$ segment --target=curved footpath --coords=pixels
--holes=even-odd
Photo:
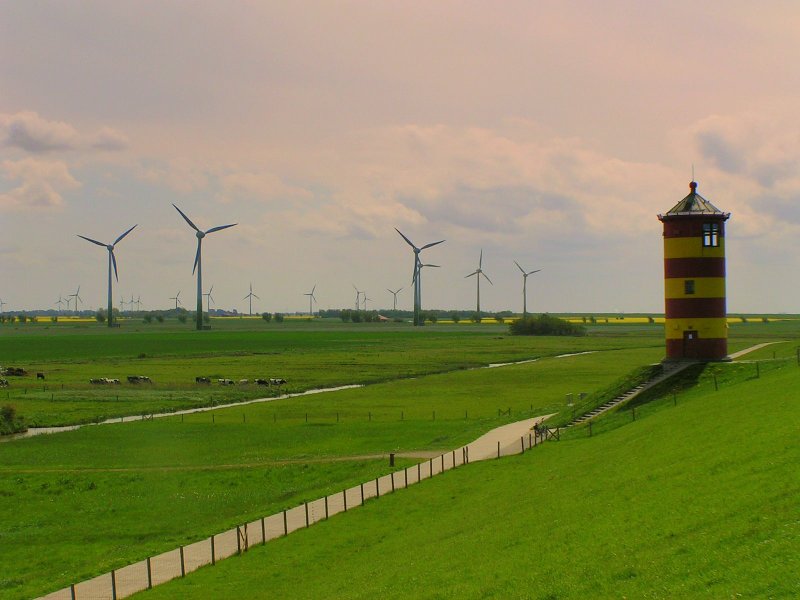
[[[432,456],[425,461],[345,490],[245,524],[194,543],[70,586],[44,596],[41,600],[55,600],[116,599],[125,597],[185,575],[203,566],[248,550],[250,546],[261,544],[362,505],[371,498],[376,498],[472,462],[523,453],[539,443],[530,429],[550,416],[545,415],[505,425],[494,429],[467,445],[452,451]]]

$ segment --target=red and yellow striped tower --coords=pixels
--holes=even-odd
[[[657,216],[664,226],[665,316],[666,353],[668,360],[694,359],[705,360],[721,360],[727,358],[727,315],[726,311],[725,222],[731,215],[721,211],[697,193],[697,182],[691,181],[690,193],[666,214]]]

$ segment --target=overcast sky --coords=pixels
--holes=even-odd
[[[482,248],[484,270],[495,285],[481,285],[482,309],[522,311],[522,277],[513,262],[541,271],[529,279],[529,306],[538,311],[663,311],[662,224],[656,219],[687,194],[693,164],[701,194],[732,216],[728,223],[728,305],[730,311],[799,312],[800,282],[796,266],[800,248],[800,4],[788,1],[477,1],[329,2],[47,1],[7,0],[0,4],[0,292],[6,310],[48,308],[79,285],[87,307],[105,306],[107,254],[75,234],[110,242],[135,223],[139,226],[115,249],[120,272],[117,293],[140,296],[145,309],[168,308],[179,289],[186,306],[193,306],[195,236],[171,205],[175,202],[201,229],[236,222],[239,226],[209,235],[203,243],[203,288],[214,285],[215,307],[246,311],[249,283],[257,295],[254,312],[307,310],[306,293],[315,285],[320,309],[353,306],[353,284],[366,291],[373,307],[391,307],[389,288],[403,287],[399,307],[410,309],[413,256],[394,226],[419,245],[445,238],[447,242],[423,252],[424,261],[442,266],[424,272],[423,308],[474,308],[475,270]]]

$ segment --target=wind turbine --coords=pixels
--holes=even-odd
[[[421,295],[419,281],[419,269],[422,264],[419,255],[421,251],[444,242],[445,240],[430,243],[420,247],[415,246],[412,241],[396,228],[398,234],[412,247],[414,254],[414,264],[412,280],[414,284],[414,315],[413,322],[415,326],[425,325],[420,321],[421,299]]]
[[[0,300],[0,313],[4,312],[3,311],[3,307],[8,303],[6,302],[1,299]],[[62,301],[60,295],[59,298],[59,303],[63,302]],[[59,305],[60,307],[60,304]]]
[[[522,268],[516,260],[514,262],[519,269],[523,275],[523,319],[527,314],[527,291],[526,293],[527,277],[530,275],[541,271],[541,269],[538,269],[527,272]]]
[[[316,283],[312,288],[311,292],[303,294],[310,297],[309,298],[309,315],[313,317],[313,302],[317,300],[316,299],[314,295],[315,287],[316,289]]]
[[[202,240],[208,234],[237,225],[236,223],[227,225],[217,226],[204,231],[200,230],[174,203],[173,206],[196,233],[197,241],[197,250],[193,269],[193,273],[197,270],[197,303],[196,330],[203,330],[202,299],[202,276],[201,253]]]
[[[372,301],[372,299],[369,299],[366,294],[366,291],[364,294],[364,310],[366,313],[367,309],[367,300]]]
[[[395,291],[387,288],[387,291],[393,294],[393,310],[396,310],[397,299],[397,295],[400,291],[404,289],[402,287]]]
[[[173,300],[175,300],[175,310],[177,311],[179,304],[182,304],[179,299],[180,294],[181,292],[179,291],[176,295],[175,297],[171,297],[168,299]]]
[[[481,249],[478,268],[473,272],[464,277],[467,278],[472,276],[476,276],[477,288],[477,306],[476,310],[479,320],[481,315],[480,304],[480,279],[482,275],[492,286],[493,284],[489,278],[482,270],[482,249]]]
[[[210,288],[208,293],[201,294],[207,297],[207,310],[209,313],[209,317],[210,315],[210,306],[213,301],[212,290],[213,292],[213,283]]]
[[[63,306],[64,301],[61,296],[60,294],[58,300],[55,304],[58,306],[58,312],[60,315],[62,304]],[[2,312],[2,306],[6,303],[1,300],[0,301],[0,312]]]
[[[355,310],[358,311],[360,310],[360,296],[361,292],[353,283],[353,288],[354,288],[356,292],[355,305]]]
[[[114,275],[118,283],[118,278],[117,265],[114,253],[115,245],[131,232],[137,225],[135,225],[123,233],[111,244],[105,244],[96,240],[80,235],[79,237],[92,243],[106,248],[108,252],[108,295],[107,302],[108,316],[107,321],[108,327],[113,327],[113,315],[112,310],[113,306],[112,293],[112,265]]]
[[[79,285],[75,293],[73,294],[68,295],[68,298],[74,298],[75,300],[75,312],[77,315],[78,309],[78,301],[79,301],[83,302],[81,297],[79,295],[80,285]]]
[[[310,297],[309,298],[309,315],[313,317],[313,302],[317,300],[314,294],[316,286],[316,283],[312,288],[311,292],[303,294]]]
[[[139,312],[140,312],[141,300],[140,294],[139,296],[138,294],[135,302],[136,304],[136,311]]]
[[[244,299],[248,299],[249,297],[249,316],[252,316],[252,298],[255,297],[256,299],[260,299],[258,296],[253,293],[252,288],[252,283],[250,283],[249,292],[250,293],[243,298]]]

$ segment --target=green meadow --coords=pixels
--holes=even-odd
[[[303,502],[389,472],[388,452],[446,451],[467,443],[493,427],[531,416],[555,413],[564,408],[567,394],[600,393],[630,377],[633,371],[663,358],[662,328],[655,326],[595,326],[584,338],[514,338],[501,326],[433,326],[418,330],[400,325],[373,326],[300,322],[284,328],[274,326],[243,328],[240,323],[200,333],[169,326],[138,331],[44,326],[11,329],[0,345],[0,363],[46,372],[48,390],[36,389],[30,378],[13,380],[7,397],[20,413],[38,423],[59,424],[90,421],[107,416],[159,412],[262,397],[265,390],[194,385],[194,376],[215,374],[231,378],[285,376],[290,391],[356,383],[366,387],[133,422],[85,427],[75,431],[0,443],[0,598],[25,598],[39,595]],[[577,427],[563,439],[522,458],[466,468],[457,494],[436,481],[385,499],[412,515],[424,515],[426,502],[442,502],[471,488],[480,504],[490,495],[511,496],[535,512],[541,504],[554,519],[559,506],[544,506],[547,488],[569,499],[556,522],[572,530],[573,515],[582,513],[580,494],[567,488],[592,474],[585,465],[615,451],[590,445],[632,430],[630,416],[619,410],[596,428],[592,437]],[[759,378],[753,376],[754,363],[743,362],[716,378],[724,390],[775,380],[781,373],[794,373],[798,327],[790,322],[732,326],[731,350],[788,339],[759,351]],[[676,406],[667,392],[642,406],[634,428],[706,403],[698,396],[714,384],[709,371],[684,384]],[[473,583],[446,582],[443,594],[506,597],[514,581],[527,581],[525,570],[511,577],[506,568],[497,576],[508,583],[502,588],[488,568],[472,563]],[[518,517],[521,540],[508,543],[511,552],[520,552],[553,526],[553,520],[533,524],[505,505],[486,504],[505,535]],[[529,472],[525,488],[493,474],[504,465],[530,471],[538,455],[555,461],[547,478]],[[129,373],[152,376],[153,386],[119,386],[97,390],[83,382],[91,376],[123,377]],[[347,516],[313,528],[327,539],[328,526],[345,527],[347,544],[370,548],[356,533],[370,522],[355,524]],[[301,587],[288,575],[272,597],[312,597],[320,590]],[[309,550],[296,547],[310,531],[268,545],[300,559]],[[393,555],[415,556],[415,544],[395,540],[382,542]],[[387,579],[372,594],[405,595]],[[365,560],[373,575],[383,571],[387,558]],[[341,555],[346,542],[334,535],[328,552]],[[460,539],[455,529],[429,530],[436,537]],[[291,566],[277,565],[266,588],[273,585]],[[472,522],[473,512],[465,511],[450,527]],[[532,361],[498,368],[478,368],[509,361]],[[184,585],[212,576],[210,572],[189,577]],[[192,588],[192,595],[215,597],[213,581],[208,594]],[[486,515],[475,522],[487,537]],[[349,597],[349,590],[333,587],[335,596]],[[502,540],[488,540],[487,549],[504,545]],[[537,597],[525,591],[510,597]],[[353,572],[352,582],[368,575]],[[246,561],[232,560],[226,570]],[[559,563],[559,573],[573,563]],[[399,469],[413,460],[401,458]],[[565,537],[560,543],[580,544]]]
[[[800,383],[800,368],[789,362],[756,378],[737,368],[727,375],[725,388],[715,389],[704,374],[698,385],[680,394],[678,402],[598,434],[550,442],[522,456],[470,465],[418,486],[369,502],[366,508],[333,519],[154,589],[141,597],[163,599],[194,597],[224,598],[545,598],[797,598],[800,592],[800,446],[797,442],[800,408],[795,391]]]

